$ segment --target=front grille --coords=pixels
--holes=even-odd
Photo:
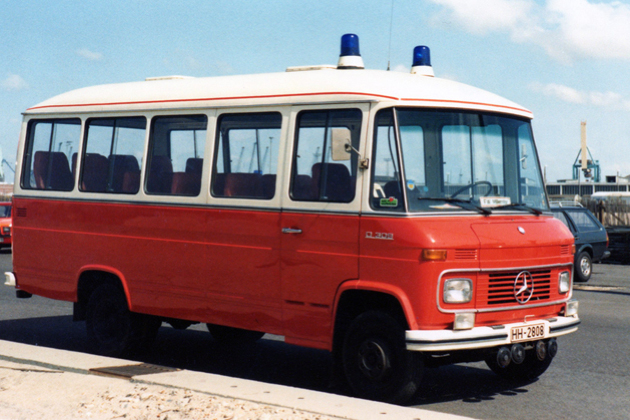
[[[517,301],[514,295],[514,284],[517,277],[522,271],[507,271],[503,272],[492,272],[483,274],[481,277],[487,281],[487,288],[480,289],[480,292],[487,291],[486,304],[492,306],[500,305],[517,304]],[[547,269],[540,269],[538,270],[528,270],[532,275],[534,283],[534,291],[532,296],[528,303],[529,304],[550,299],[552,287],[551,277],[551,270]]]

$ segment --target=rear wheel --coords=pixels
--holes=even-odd
[[[592,272],[592,261],[591,257],[589,253],[583,250],[576,259],[575,264],[576,281],[582,282],[586,282],[590,279]]]
[[[414,395],[419,386],[423,367],[420,355],[406,350],[405,341],[405,330],[398,322],[386,313],[371,311],[358,316],[350,325],[345,337],[342,352],[343,367],[347,381],[356,395],[362,398],[397,403],[405,402]]]
[[[89,343],[93,350],[100,354],[114,357],[132,354],[146,350],[154,340],[161,324],[161,319],[129,311],[125,295],[120,288],[112,284],[106,283],[97,287],[91,295],[87,304],[86,319],[86,326]]]

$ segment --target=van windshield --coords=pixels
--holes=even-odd
[[[475,112],[432,110],[413,108],[398,108],[381,110],[376,118],[372,184],[372,207],[377,210],[421,212],[474,211],[486,214],[499,210],[527,211],[538,214],[544,210],[549,210],[529,120]]]

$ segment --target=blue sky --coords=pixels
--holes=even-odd
[[[361,52],[367,68],[386,69],[389,58],[393,70],[409,71],[414,45],[429,45],[436,76],[449,78],[497,93],[534,111],[533,126],[541,160],[549,181],[571,177],[572,166],[580,146],[580,121],[587,120],[589,149],[602,166],[602,175],[630,175],[630,2],[601,0],[397,0],[389,0],[265,0],[206,0],[168,1],[156,0],[96,1],[3,1],[0,15],[0,143],[5,159],[14,164],[22,111],[50,97],[69,90],[92,85],[143,80],[147,77],[178,74],[196,77],[283,71],[289,66],[337,63],[340,36],[347,32],[359,35]],[[9,182],[13,174],[4,166]]]

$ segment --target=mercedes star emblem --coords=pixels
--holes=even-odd
[[[515,298],[519,304],[524,304],[528,302],[533,295],[534,289],[534,285],[533,278],[530,272],[526,271],[521,271],[517,276],[514,283],[514,294]]]

